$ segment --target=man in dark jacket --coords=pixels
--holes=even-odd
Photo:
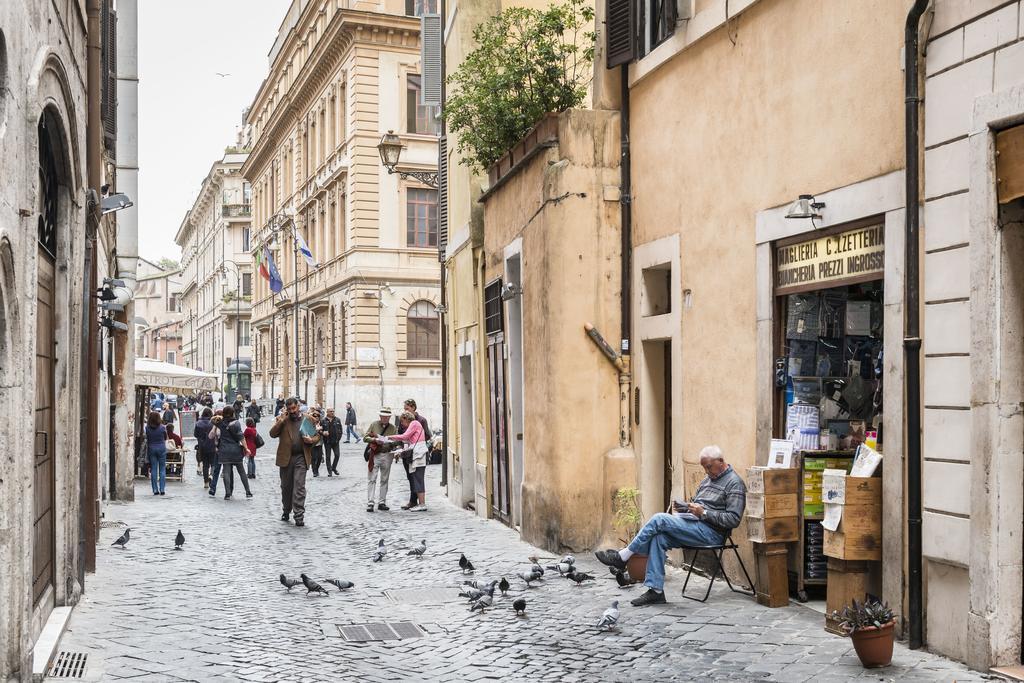
[[[213,426],[212,420],[213,412],[209,407],[203,409],[195,425],[193,435],[197,442],[197,448],[201,462],[205,486],[209,488],[211,471],[216,455],[216,442],[209,436]]]
[[[162,418],[162,422],[164,425],[173,423],[175,419],[175,414],[171,407],[169,403],[165,402],[162,407],[163,409]]]
[[[412,413],[416,419],[422,426],[425,440],[429,443],[432,436],[427,419],[417,412],[417,405],[415,400],[410,398],[404,402],[404,411]],[[413,480],[413,474],[409,466],[408,458],[402,458],[403,466],[405,470],[410,487],[410,498],[408,504],[402,506],[402,510],[407,510],[418,505],[418,495],[414,492],[415,486]],[[401,425],[399,416],[395,416],[395,421],[398,434],[404,433],[406,428]]]
[[[356,414],[350,402],[346,402],[346,413],[345,424],[346,428],[345,435],[345,443],[350,443],[350,440],[358,442],[359,438],[355,433],[354,428],[357,423]]]
[[[337,468],[340,457],[340,442],[343,429],[342,423],[336,415],[333,407],[327,407],[326,415],[321,422],[320,428],[323,439],[328,476],[340,475]]]
[[[305,501],[306,489],[305,485],[307,472],[312,463],[312,445],[320,440],[320,436],[308,437],[301,435],[300,428],[303,418],[299,408],[299,400],[290,396],[285,402],[285,411],[279,414],[269,432],[270,437],[279,439],[276,458],[276,463],[280,470],[283,513],[281,520],[287,522],[290,514],[294,513],[295,526],[300,527],[304,526]]]

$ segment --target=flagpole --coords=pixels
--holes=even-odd
[[[300,362],[299,349],[299,287],[298,264],[298,235],[297,224],[294,217],[292,221],[293,237],[293,265],[295,294],[293,310],[294,322],[295,352],[295,396],[298,397],[300,384],[299,375]]]

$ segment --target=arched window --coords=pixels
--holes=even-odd
[[[438,360],[440,356],[439,339],[439,318],[435,307],[430,301],[421,300],[416,302],[409,308],[407,316],[407,358],[413,360]]]

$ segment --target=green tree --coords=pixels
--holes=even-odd
[[[166,271],[175,271],[180,269],[180,265],[179,262],[169,258],[164,257],[159,260],[157,265],[162,269]]]
[[[567,0],[542,10],[512,7],[478,25],[472,34],[477,45],[448,79],[453,93],[447,98],[445,116],[450,130],[459,136],[458,149],[467,165],[484,171],[517,143],[548,113],[564,111],[583,103],[592,76],[591,67],[594,51],[594,10],[582,0]]]

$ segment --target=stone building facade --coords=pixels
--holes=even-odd
[[[182,248],[180,310],[183,325],[181,351],[185,366],[222,376],[222,385],[228,384],[228,371],[238,358],[243,365],[251,362],[250,307],[254,282],[253,268],[249,253],[251,238],[251,196],[249,183],[240,174],[248,153],[239,148],[229,148],[221,159],[215,162],[204,180],[194,204],[184,218],[175,237],[176,243]]]
[[[387,130],[397,131],[406,147],[400,170],[436,170],[437,124],[432,108],[419,105],[419,18],[403,14],[423,4],[397,1],[343,3],[294,0],[269,55],[269,73],[246,116],[253,135],[253,149],[241,171],[253,187],[253,258],[268,250],[283,278],[284,291],[274,296],[266,279],[256,277],[252,318],[255,354],[253,396],[262,397],[297,394],[308,401],[335,406],[351,400],[361,421],[369,421],[382,403],[398,409],[405,398],[415,397],[423,414],[433,421],[440,417],[440,387],[436,189],[385,172],[375,147]],[[296,253],[296,234],[303,236],[317,262],[315,269]]]
[[[180,270],[166,270],[144,259],[139,259],[137,285],[134,298],[135,305],[134,318],[136,357],[151,358],[174,364],[184,365],[181,349],[183,327],[180,300],[182,287]]]

